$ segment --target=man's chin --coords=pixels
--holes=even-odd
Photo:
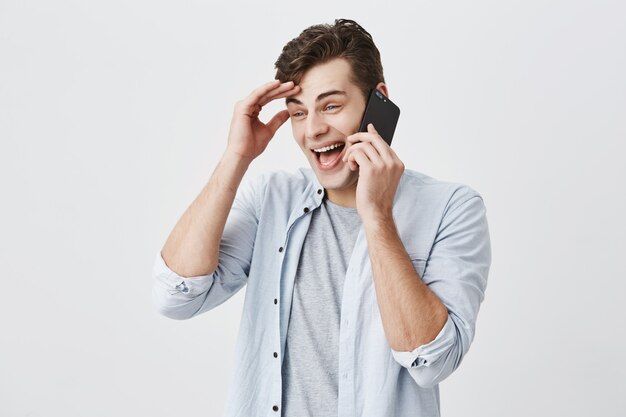
[[[347,189],[355,186],[358,179],[358,171],[352,171],[346,166],[342,169],[338,169],[330,171],[323,171],[314,168],[314,171],[322,187],[328,190],[336,190]]]

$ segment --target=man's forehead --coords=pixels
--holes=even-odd
[[[300,104],[307,101],[319,101],[324,98],[332,95],[349,96],[357,87],[353,84],[351,75],[352,75],[350,64],[344,58],[337,58],[315,66],[309,69],[303,76],[299,84],[301,90],[298,94],[286,99],[286,105],[291,102]]]

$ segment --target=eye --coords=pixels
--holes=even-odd
[[[333,110],[330,108],[338,108],[341,106],[335,105],[330,105],[326,106],[327,111],[328,109]]]
[[[303,115],[303,112],[299,111],[298,112],[294,112],[292,115],[292,117],[299,117]]]

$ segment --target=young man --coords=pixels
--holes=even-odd
[[[478,310],[484,296],[491,259],[490,243],[485,207],[480,195],[467,185],[443,182],[404,168],[404,164],[370,124],[367,132],[357,133],[369,91],[375,87],[387,95],[379,53],[369,34],[353,20],[336,20],[334,25],[312,25],[285,46],[276,64],[277,80],[259,87],[235,106],[226,151],[204,189],[179,220],[155,262],[153,296],[160,313],[175,319],[188,319],[220,305],[247,284],[247,288],[236,352],[237,361],[225,416],[440,416],[438,384],[457,368],[473,340]],[[312,166],[293,174],[281,171],[268,173],[239,185],[250,163],[263,152],[278,128],[290,118],[294,137]],[[284,98],[287,107],[265,124],[258,119],[262,108],[271,101]]]

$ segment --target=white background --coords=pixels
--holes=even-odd
[[[518,1],[426,2],[307,2],[211,4],[195,1],[0,1],[0,274],[0,416],[219,416],[224,408],[245,288],[216,309],[188,321],[173,321],[157,314],[150,300],[152,262],[179,217],[205,184],[225,147],[234,102],[274,77],[274,63],[284,44],[309,26],[342,17],[355,19],[371,33],[381,52],[390,95],[403,111],[394,140],[394,149],[407,166],[439,179],[467,183],[483,195],[488,211],[493,257],[486,298],[480,310],[475,341],[460,368],[440,385],[443,416],[619,416],[626,410],[625,322],[626,176],[626,5],[619,1]],[[291,170],[308,164],[293,140],[288,121],[250,170],[249,175],[276,168]],[[265,121],[283,105],[276,102],[261,113]]]

